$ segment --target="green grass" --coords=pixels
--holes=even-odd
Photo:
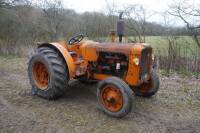
[[[160,54],[164,56],[166,56],[168,51],[167,52],[168,46],[167,42],[163,37],[159,36],[147,36],[146,39],[146,43],[150,44],[153,48],[154,50],[154,54],[156,55],[160,55]]]
[[[192,38],[193,37],[187,36],[179,36],[177,40],[176,40],[178,44],[177,47],[178,51],[177,52],[178,55],[176,56],[187,57],[192,57],[192,58],[196,57],[200,59],[200,50]],[[155,55],[168,56],[168,41],[166,38],[166,36],[146,36],[146,43],[150,44],[153,48],[154,52]],[[88,38],[93,40],[93,39],[97,41],[103,42],[107,41],[106,42],[110,41],[110,37],[108,36],[105,37],[92,38]],[[0,38],[0,53],[4,53],[6,49],[2,46],[2,48],[1,49],[1,44],[4,44]],[[134,37],[132,36],[126,36],[125,38],[125,42],[128,42],[128,40],[134,40]],[[17,54],[22,53],[24,52],[22,51],[18,51],[13,47],[13,48]],[[17,49],[21,50],[22,49],[18,48],[20,46],[17,46]],[[118,40],[118,38],[116,38],[116,43]],[[63,40],[67,40],[65,39],[60,39]],[[14,51],[13,52],[14,54]]]
[[[196,44],[192,38],[188,36],[180,36],[179,38],[178,36],[177,43],[177,50],[179,51],[177,51],[180,56],[185,57],[196,57],[200,58],[200,49]],[[167,54],[168,52],[168,42],[166,38],[167,37],[157,36],[147,36],[146,38],[146,42],[150,44],[154,49],[154,53],[157,55],[161,55],[165,56],[169,55]]]
[[[178,56],[185,57],[195,57],[200,58],[200,49],[197,45],[192,38],[193,37],[187,36],[178,36],[176,40],[177,44],[177,46],[176,46],[178,51],[177,52]],[[150,44],[153,48],[154,50],[154,54],[156,55],[167,56],[168,54],[168,48],[169,44],[167,38],[166,40],[166,36],[146,36],[146,43]],[[93,38],[95,39],[103,41],[110,41],[110,38],[108,37],[100,37],[98,38]],[[134,37],[128,36],[126,37],[125,38],[125,42],[128,42],[128,40],[134,40]],[[116,43],[118,40],[118,38],[116,38]]]

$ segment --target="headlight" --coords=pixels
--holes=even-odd
[[[134,58],[133,61],[135,64],[135,65],[139,65],[139,58]]]

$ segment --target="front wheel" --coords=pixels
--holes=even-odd
[[[110,77],[112,78],[108,78],[102,81],[98,84],[97,94],[98,102],[101,108],[104,112],[110,116],[119,118],[123,117],[129,113],[131,111],[132,107],[132,101],[134,97],[132,90],[129,87],[124,81],[116,77]]]
[[[159,79],[159,78],[156,72],[154,71],[153,70],[150,76],[150,81],[149,79],[148,83],[145,83],[138,87],[133,89],[135,93],[136,96],[149,97],[150,97],[156,94],[159,89],[159,84],[160,86]]]

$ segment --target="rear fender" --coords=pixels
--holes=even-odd
[[[57,43],[44,43],[40,45],[39,44],[38,48],[41,47],[45,47],[43,46],[48,47],[50,47],[55,49],[59,51],[63,57],[67,65],[68,69],[68,71],[70,79],[72,79],[75,75],[75,67],[74,62],[72,58],[67,49],[67,46],[63,44]]]

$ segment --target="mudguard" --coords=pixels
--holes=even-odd
[[[60,52],[64,59],[67,65],[68,69],[68,71],[70,79],[72,79],[75,75],[75,65],[73,60],[70,54],[69,53],[68,49],[67,48],[66,44],[63,44],[54,42],[52,43],[45,43],[39,44],[38,48],[41,47],[45,47],[43,46],[48,47],[52,47],[56,49]]]

